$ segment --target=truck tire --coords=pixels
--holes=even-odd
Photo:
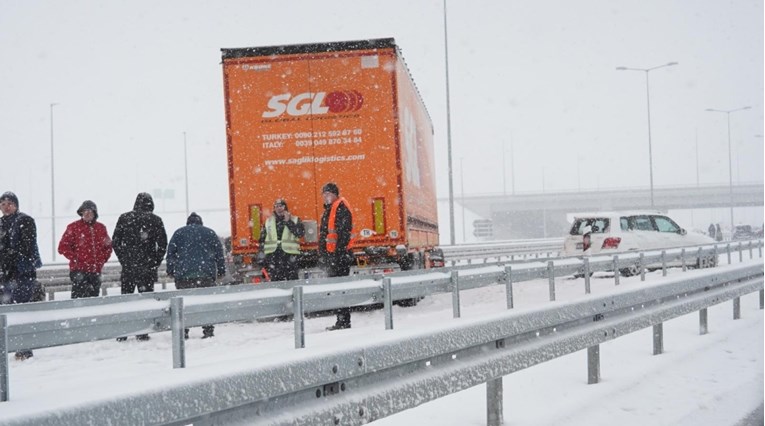
[[[399,262],[402,271],[423,269],[422,253],[410,253],[405,256],[401,258]],[[417,305],[422,298],[412,298],[410,299],[405,299],[394,301],[394,305],[397,305],[403,307],[412,307]]]

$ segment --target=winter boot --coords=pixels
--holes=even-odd
[[[19,361],[23,361],[32,357],[33,357],[33,353],[30,349],[25,351],[17,351],[15,354],[15,359]]]
[[[203,339],[210,338],[214,337],[214,327],[212,326],[204,326],[203,329]]]
[[[187,340],[189,339],[189,329],[185,329],[184,332],[184,339]]]
[[[146,341],[150,340],[150,336],[147,334],[143,334],[141,335],[137,335],[136,338],[139,341]]]
[[[115,339],[117,340],[115,341],[120,342],[125,342],[127,339],[127,337],[119,337]]]

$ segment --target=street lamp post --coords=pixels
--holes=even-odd
[[[51,240],[52,242],[52,261],[55,261],[56,253],[56,238],[55,223],[56,219],[55,212],[55,185],[54,162],[54,137],[53,114],[54,107],[59,103],[50,103],[50,144],[51,166],[51,210],[52,232]]]
[[[649,76],[649,72],[656,69],[677,65],[677,62],[669,62],[669,63],[649,68],[640,68],[618,67],[615,70],[640,71],[645,72],[646,82],[647,103],[648,129],[649,161],[649,170],[650,196],[651,208],[654,208],[654,187],[653,182],[652,159],[651,123],[650,104]]]
[[[730,207],[731,232],[734,232],[734,212],[733,206],[734,202],[733,195],[733,185],[732,162],[731,131],[730,133],[730,113],[751,109],[749,105],[744,107],[728,110],[722,110],[710,108],[706,109],[707,112],[714,112],[725,113],[727,117],[728,146],[729,162],[729,185]]]
[[[451,137],[450,116],[449,74],[448,55],[447,19],[446,0],[443,0],[444,26],[445,63],[446,95],[447,131],[448,172],[449,188],[449,206],[450,228],[450,244],[455,246],[455,234],[453,178]]]
[[[466,241],[465,214],[465,204],[464,181],[464,175],[463,158],[460,158],[460,172],[461,194],[461,205],[462,225],[462,229],[463,243],[467,242]]]
[[[184,169],[185,175],[184,173],[185,191],[185,197],[186,217],[188,218],[190,213],[189,212],[189,201],[188,178],[188,173],[187,150],[187,144],[186,133],[184,130],[183,134],[184,140]]]

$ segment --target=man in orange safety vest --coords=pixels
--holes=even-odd
[[[339,188],[335,183],[329,182],[322,187],[322,197],[324,201],[324,210],[319,231],[319,262],[327,271],[329,277],[348,276],[353,258],[350,248],[352,241],[352,219],[351,208],[347,200],[339,196]],[[351,327],[351,313],[350,308],[342,308],[337,310],[337,321],[335,325],[326,329],[330,330],[346,329]]]

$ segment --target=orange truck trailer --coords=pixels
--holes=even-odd
[[[301,244],[300,266],[308,272],[316,266],[319,222],[324,208],[320,190],[325,183],[334,181],[351,206],[355,236],[352,248],[356,261],[354,273],[377,272],[381,269],[416,269],[443,265],[443,256],[439,251],[432,122],[393,38],[356,41],[222,49],[232,238],[232,252],[236,264],[251,269],[259,249],[260,232],[277,198],[285,199],[292,214],[301,218],[307,230]]]

